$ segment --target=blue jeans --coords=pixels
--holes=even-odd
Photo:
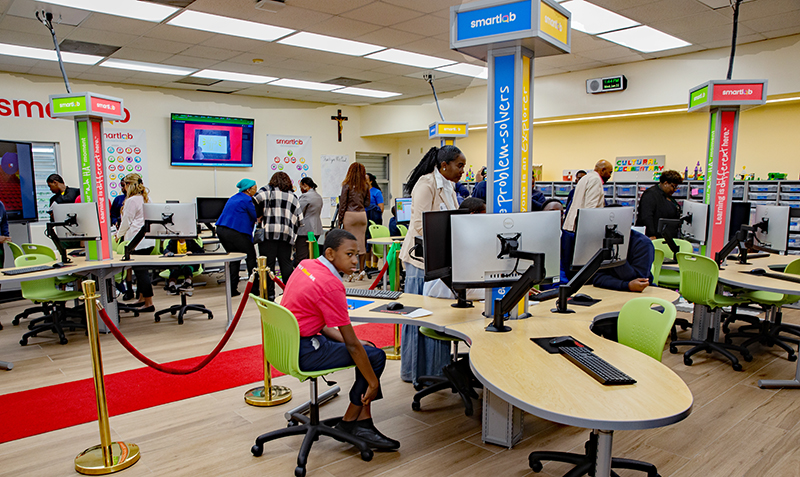
[[[409,325],[403,325],[401,343],[401,380],[418,384],[418,378],[422,376],[441,376],[443,367],[450,363],[451,342],[432,339],[420,334],[417,326]],[[424,283],[424,270],[408,262],[403,262],[406,273],[405,293],[422,295]]]

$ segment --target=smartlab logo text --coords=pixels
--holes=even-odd
[[[496,25],[502,23],[508,23],[516,21],[516,14],[512,12],[508,14],[500,14],[486,18],[482,19],[473,20],[470,24],[470,28],[475,28],[487,26]]]

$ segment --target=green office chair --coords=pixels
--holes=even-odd
[[[658,286],[675,289],[678,288],[680,284],[680,272],[678,271],[665,269],[662,268],[658,280]],[[671,261],[673,254],[666,242],[662,239],[653,240],[653,244],[656,250],[661,250],[664,254],[664,261]],[[690,242],[680,239],[675,239],[674,241],[679,248],[679,252],[684,253],[693,253],[693,248]]]
[[[713,260],[707,257],[690,253],[679,252],[677,256],[680,273],[680,292],[683,297],[697,306],[705,306],[713,321],[712,325],[709,329],[705,340],[684,340],[672,341],[669,348],[671,353],[677,354],[677,346],[688,345],[694,346],[684,353],[684,363],[689,367],[692,363],[691,356],[703,350],[718,352],[731,361],[733,369],[737,371],[743,370],[737,358],[727,350],[735,350],[742,354],[745,361],[752,361],[752,357],[746,348],[732,344],[715,342],[714,338],[720,325],[719,321],[714,319],[713,310],[724,307],[745,304],[749,300],[742,298],[725,296],[717,293],[719,268]]]
[[[673,328],[677,311],[674,305],[666,300],[646,297],[638,297],[627,301],[620,311],[617,326],[618,342],[647,354],[660,362],[666,340]],[[661,309],[653,309],[654,304]]]
[[[390,233],[388,227],[381,225],[369,225],[369,231],[370,237],[374,239],[377,238],[381,238],[390,237]],[[375,257],[379,258],[383,258],[383,247],[380,245],[372,245],[373,249],[372,252]]]
[[[12,253],[14,260],[20,256],[24,255],[25,252],[23,250],[18,244],[11,242],[7,242],[6,245],[8,246]]]
[[[49,247],[42,245],[28,243],[20,245],[9,241],[7,244],[11,250],[14,260],[25,254],[33,254],[44,255],[50,257],[50,261],[57,260],[55,251]],[[43,303],[42,305],[28,308],[14,317],[11,323],[15,326],[19,325],[20,321],[29,317],[34,314],[40,313],[44,316],[37,317],[29,323],[29,329],[41,322],[47,319],[51,311],[51,307],[49,303]],[[79,278],[71,275],[64,275],[55,278],[57,284],[63,284],[75,281]]]
[[[397,227],[401,234],[401,236],[405,237],[406,236],[408,231],[407,227],[401,224],[398,224]]]
[[[36,303],[51,303],[52,307],[50,314],[40,323],[30,327],[30,331],[26,332],[20,341],[21,345],[25,346],[30,338],[44,331],[52,331],[58,334],[61,344],[66,344],[68,341],[64,333],[64,328],[69,328],[72,332],[76,329],[87,329],[85,324],[77,322],[66,321],[67,310],[66,305],[67,301],[78,299],[84,293],[80,290],[70,291],[63,291],[58,289],[55,277],[24,281],[20,283],[21,290],[23,297]],[[27,254],[21,256],[15,260],[15,266],[22,267],[40,265],[52,262],[52,258],[45,255]]]
[[[781,337],[780,333],[785,331],[800,337],[800,326],[782,323],[782,306],[800,301],[800,295],[786,295],[778,293],[763,291],[746,291],[742,296],[774,313],[774,322],[767,319],[757,320],[749,325],[739,327],[737,331],[726,334],[725,343],[731,343],[732,338],[749,338],[740,345],[746,348],[757,342],[769,347],[777,345],[788,353],[787,359],[792,362],[797,360],[797,355],[790,344],[798,345],[798,340],[794,338]],[[783,273],[800,274],[800,258],[788,264]],[[723,330],[727,332],[726,327],[732,319],[728,318],[723,326]]]
[[[339,441],[349,443],[358,448],[364,461],[371,461],[373,452],[364,441],[334,427],[342,417],[333,418],[320,421],[317,385],[317,378],[338,371],[351,368],[354,366],[308,372],[300,370],[299,363],[300,334],[297,320],[289,310],[274,303],[251,294],[251,298],[256,302],[261,316],[263,334],[264,358],[279,371],[303,381],[309,380],[311,397],[308,417],[301,413],[292,413],[289,427],[259,435],[251,449],[252,454],[257,457],[262,455],[264,444],[269,441],[295,435],[305,435],[298,455],[295,476],[302,477],[306,475],[306,466],[312,445],[321,436],[329,436]]]
[[[418,384],[414,386],[418,392],[413,396],[412,407],[413,411],[420,411],[421,407],[420,400],[426,396],[442,390],[449,390],[460,395],[465,408],[465,415],[470,416],[474,414],[472,399],[479,399],[473,388],[474,380],[465,357],[459,362],[458,344],[463,340],[427,327],[419,327],[419,333],[430,338],[440,341],[447,341],[453,344],[452,362],[443,368],[443,376],[422,376],[418,378]]]
[[[673,326],[677,311],[672,303],[658,298],[638,297],[630,300],[620,310],[618,322],[618,342],[636,349],[660,362],[666,341]],[[529,465],[534,472],[540,472],[543,467],[542,461],[554,461],[570,463],[576,466],[566,476],[594,475],[597,456],[597,436],[593,431],[585,445],[585,454],[548,451],[534,451],[529,456]],[[658,476],[657,468],[653,464],[629,459],[612,457],[611,469],[629,469],[643,472],[650,476]],[[654,304],[659,309],[653,309]],[[611,475],[617,475],[613,470]]]
[[[663,250],[656,248],[654,251],[654,259],[653,263],[651,267],[651,272],[654,278],[652,285],[659,286],[659,280],[665,255]]]
[[[161,322],[161,316],[169,313],[172,317],[177,314],[178,324],[182,325],[184,321],[184,316],[187,311],[196,311],[208,315],[208,320],[213,319],[213,313],[202,304],[187,304],[187,292],[184,290],[179,290],[181,303],[156,312],[154,316],[154,322]],[[204,272],[202,265],[199,265],[197,270],[193,270],[192,277],[198,276]],[[170,270],[164,270],[158,275],[167,281],[170,275]],[[194,240],[202,247],[202,239],[198,238]],[[164,241],[164,249],[166,249],[170,240]],[[178,278],[186,278],[182,276]]]
[[[53,249],[47,246],[38,244],[29,243],[25,243],[20,245],[25,255],[26,254],[31,254],[44,255],[50,257],[51,261],[59,259]]]

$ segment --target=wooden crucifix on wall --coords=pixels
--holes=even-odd
[[[331,116],[331,120],[336,120],[338,123],[338,142],[342,142],[343,122],[348,120],[348,117],[344,117],[341,113],[341,109],[339,109],[337,115],[335,116]]]

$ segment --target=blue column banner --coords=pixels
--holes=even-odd
[[[493,159],[493,213],[508,213],[512,212],[515,175],[513,164],[514,120],[514,87],[515,55],[494,57],[494,73],[493,132],[492,130],[494,144]]]

